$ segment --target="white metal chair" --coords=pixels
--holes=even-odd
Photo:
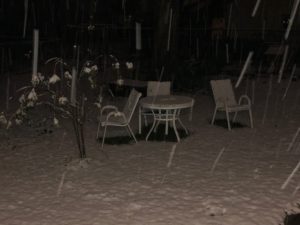
[[[211,80],[210,82],[212,90],[215,103],[215,108],[213,116],[211,123],[213,125],[214,123],[217,111],[221,111],[226,113],[227,124],[228,126],[228,130],[231,130],[230,117],[229,113],[234,112],[233,122],[234,122],[236,118],[239,111],[249,111],[250,123],[251,128],[253,128],[253,121],[251,107],[251,102],[250,98],[246,95],[242,95],[239,99],[238,103],[235,97],[231,81],[232,80],[226,79],[222,80]]]
[[[167,95],[170,95],[171,93],[171,82],[169,81],[148,81],[147,84],[147,96]],[[139,115],[140,117],[143,116],[145,125],[148,126],[147,117],[148,116],[149,116],[153,117],[153,113],[151,110],[147,110],[140,107],[139,111],[140,115]],[[141,133],[141,118],[140,120],[139,129],[139,133]]]
[[[99,136],[100,127],[104,127],[104,131],[102,139],[102,149],[104,144],[106,132],[108,126],[125,127],[126,127],[130,135],[131,135],[137,144],[137,140],[129,124],[137,105],[140,98],[142,94],[134,89],[132,89],[130,93],[129,97],[123,109],[123,111],[119,111],[117,107],[112,105],[108,105],[103,107],[100,111],[100,115],[98,125],[97,134],[97,138],[98,140]],[[104,117],[104,112],[108,110],[110,110],[110,112],[105,116]]]

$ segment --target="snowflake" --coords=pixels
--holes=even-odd
[[[68,99],[66,97],[62,96],[58,99],[60,105],[65,105],[68,101]]]
[[[60,79],[58,75],[54,74],[53,74],[51,78],[49,78],[49,84],[55,84],[56,82],[60,81]]]
[[[33,88],[29,94],[28,94],[27,98],[28,100],[34,102],[35,100],[36,102],[38,98],[34,88]]]

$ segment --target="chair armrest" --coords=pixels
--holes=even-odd
[[[251,106],[251,102],[250,98],[246,95],[242,95],[239,99],[239,100],[238,104],[240,105],[244,99],[245,100],[246,100],[248,105]]]
[[[112,117],[120,116],[123,117],[125,123],[127,123],[127,120],[125,114],[123,112],[115,111],[111,111],[113,112],[109,112],[106,117],[106,122],[108,122],[109,118]]]
[[[115,106],[111,105],[107,105],[103,107],[102,108],[100,112],[100,116],[102,116],[104,111],[107,110],[113,110],[115,112],[119,111],[117,110],[119,109]]]

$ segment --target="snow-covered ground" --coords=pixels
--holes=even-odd
[[[300,170],[292,174],[300,159],[300,133],[291,148],[287,151],[300,124],[300,81],[292,82],[285,101],[281,100],[287,84],[286,79],[282,84],[273,83],[271,95],[267,102],[269,82],[256,81],[255,98],[253,109],[255,128],[235,128],[231,131],[219,126],[213,126],[208,123],[212,115],[214,104],[212,97],[200,93],[194,96],[196,102],[192,122],[187,121],[188,114],[183,115],[183,121],[192,133],[179,143],[167,141],[146,141],[140,140],[138,144],[105,145],[109,160],[99,150],[101,145],[95,141],[97,125],[96,118],[90,118],[86,127],[86,140],[88,160],[79,164],[76,145],[73,133],[70,129],[59,129],[50,134],[38,134],[31,129],[22,127],[9,132],[9,135],[1,134],[0,159],[0,225],[7,225],[128,225],[277,225],[282,223],[286,212],[299,211],[297,205],[300,201]],[[241,113],[237,120],[246,125],[250,124],[246,113]],[[137,131],[137,115],[132,125]],[[244,82],[238,93],[243,93],[245,89]],[[251,82],[246,92],[251,96]],[[114,128],[107,130],[112,135]]]

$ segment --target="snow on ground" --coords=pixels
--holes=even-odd
[[[60,129],[50,134],[39,135],[24,128],[10,131],[10,135],[1,137],[0,154],[0,220],[2,225],[118,225],[231,225],[277,225],[283,222],[286,210],[297,209],[296,205],[299,201],[300,194],[297,190],[300,184],[300,171],[296,171],[285,189],[280,189],[300,160],[299,136],[290,151],[286,151],[295,133],[300,125],[299,101],[299,81],[293,82],[285,101],[280,100],[287,82],[278,85],[274,83],[269,105],[265,107],[268,85],[268,81],[257,86],[253,109],[255,128],[234,128],[231,132],[222,127],[209,125],[214,105],[212,97],[208,95],[197,94],[192,123],[187,120],[188,115],[183,115],[183,121],[192,133],[179,143],[165,141],[161,142],[153,141],[146,142],[142,140],[137,144],[105,145],[105,150],[109,156],[109,160],[99,151],[100,145],[95,139],[97,125],[93,117],[87,124],[86,136],[88,160],[79,164],[75,140],[71,130]],[[241,113],[237,120],[246,125],[249,121],[246,113]],[[137,116],[132,124],[137,131]],[[111,134],[116,130],[112,128],[107,131]],[[263,117],[265,108],[267,113],[264,122]]]

